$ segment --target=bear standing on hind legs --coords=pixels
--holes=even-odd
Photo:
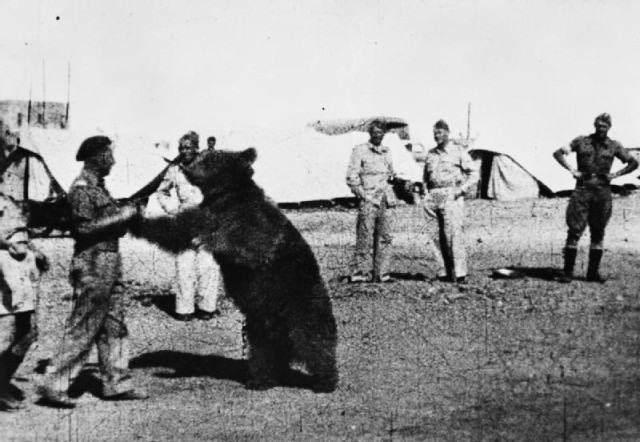
[[[174,253],[185,250],[195,237],[213,254],[221,269],[226,291],[246,318],[246,332],[249,345],[249,379],[246,386],[251,389],[266,389],[279,385],[286,385],[290,363],[294,361],[303,363],[313,379],[312,389],[317,392],[332,392],[337,386],[336,350],[337,334],[331,303],[315,258],[309,246],[295,227],[254,182],[252,165],[257,155],[255,149],[251,148],[241,152],[204,151],[184,171],[189,180],[201,189],[204,197],[200,206],[188,209],[173,216],[163,216],[143,220],[133,233]]]

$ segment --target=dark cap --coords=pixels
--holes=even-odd
[[[610,128],[612,125],[612,120],[610,114],[606,113],[602,113],[596,117],[594,121],[594,125],[599,123],[603,124],[601,123],[607,124]]]
[[[76,157],[76,161],[85,161],[93,157],[102,152],[104,148],[109,147],[112,143],[111,139],[105,136],[100,135],[87,138],[81,144],[77,152]]]
[[[444,120],[440,119],[434,125],[434,129],[443,129],[447,131],[449,131],[450,130],[448,125]]]

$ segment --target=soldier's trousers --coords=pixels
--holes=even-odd
[[[606,226],[612,215],[612,197],[610,188],[606,186],[595,188],[576,188],[572,194],[566,212],[566,221],[568,228],[566,247],[571,248],[576,248],[580,239],[588,224],[591,237],[591,249],[602,249]]]
[[[175,308],[177,314],[193,314],[196,306],[199,310],[207,312],[212,312],[216,310],[218,295],[218,288],[220,280],[220,268],[210,253],[201,247],[187,250],[177,256],[176,262],[178,281],[178,289]]]
[[[373,268],[373,276],[379,276],[389,272],[388,271],[392,240],[390,219],[386,202],[382,201],[379,206],[366,201],[361,201],[357,218],[356,231],[356,248],[354,260],[354,269],[365,274],[369,273]]]
[[[433,213],[426,212],[429,232],[435,249],[440,253],[435,255],[438,262],[437,277],[458,278],[467,276],[466,251],[463,229],[464,207],[464,201],[462,197],[455,199],[448,197],[441,201],[425,200],[423,207]]]
[[[118,252],[99,252],[87,250],[74,256],[72,263],[71,279],[74,289],[74,304],[64,332],[63,340],[47,369],[45,384],[58,391],[65,391],[80,372],[92,348],[93,344],[97,344],[99,363],[103,384],[103,396],[111,396],[131,390],[133,386],[129,373],[128,331],[124,321],[125,311],[121,278],[121,258]]]
[[[37,328],[35,322],[35,315],[34,311],[28,311],[0,316],[0,394],[4,394],[13,376],[26,355],[30,347],[37,340]]]

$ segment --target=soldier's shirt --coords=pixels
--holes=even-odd
[[[597,181],[603,184],[606,184],[605,176],[610,173],[614,159],[617,158],[622,162],[626,163],[632,160],[631,154],[618,142],[607,137],[601,140],[594,134],[586,136],[580,136],[574,139],[570,144],[571,151],[576,152],[578,170],[586,177],[578,185],[592,181]]]
[[[443,149],[433,148],[428,151],[425,161],[424,178],[424,182],[429,190],[438,188],[459,187],[468,184],[473,179],[477,172],[474,162],[466,150],[462,147],[449,142]]]
[[[96,251],[118,251],[119,237],[123,235],[124,231],[122,227],[115,227],[90,235],[79,234],[78,228],[84,223],[89,223],[100,218],[116,214],[119,209],[117,202],[109,193],[104,184],[104,179],[87,170],[83,170],[79,176],[75,179],[69,191],[68,198],[71,207],[72,235],[76,242],[75,247],[76,252],[91,248]]]
[[[163,180],[157,190],[158,196],[158,201],[165,212],[171,214],[175,213],[186,208],[197,206],[202,202],[203,196],[199,188],[189,181],[182,170],[179,164],[173,164],[168,169]]]
[[[386,198],[387,204],[390,206],[395,205],[397,201],[391,185],[387,182],[394,174],[391,154],[388,148],[383,145],[375,146],[369,142],[354,146],[347,171],[346,181],[348,186],[355,192],[359,193],[369,202],[378,205]]]

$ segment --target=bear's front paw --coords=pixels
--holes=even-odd
[[[272,388],[277,386],[276,382],[269,380],[259,379],[253,379],[246,382],[245,388],[248,390],[260,391],[264,391]]]
[[[338,380],[335,378],[316,377],[313,381],[311,386],[311,390],[315,393],[330,393],[334,392],[337,388],[338,384]]]

